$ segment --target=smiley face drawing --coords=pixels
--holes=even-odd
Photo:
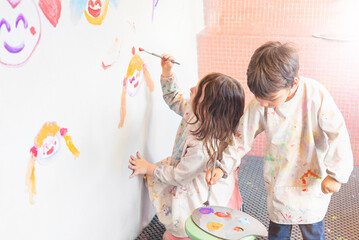
[[[113,5],[113,6],[117,7],[118,3],[116,3],[120,0],[70,0],[70,4],[71,16],[73,23],[77,23],[82,16],[84,14],[86,19],[90,24],[95,25],[101,25],[106,17],[109,5]]]
[[[36,193],[35,180],[35,161],[42,165],[47,165],[54,161],[54,157],[57,152],[59,152],[60,146],[60,140],[62,137],[65,141],[68,148],[75,157],[79,157],[80,153],[74,145],[71,137],[67,133],[67,128],[61,128],[54,122],[46,122],[42,127],[40,131],[35,138],[33,147],[30,150],[31,155],[29,160],[27,169],[26,174],[26,186],[29,193],[29,198],[30,204],[34,203],[33,197]]]
[[[126,89],[127,93],[130,97],[134,97],[136,95],[140,88],[141,82],[142,84],[143,75],[142,71],[138,69],[134,69],[134,72],[127,78],[126,79]],[[136,56],[134,56],[134,61],[139,60],[140,60],[138,55]]]
[[[7,0],[5,1],[0,1],[0,63],[9,66],[18,66],[24,64],[31,56],[38,44],[41,36],[41,25],[39,13],[35,4],[32,0]]]
[[[108,4],[109,4],[108,0],[89,0],[87,4],[87,6],[84,12],[84,14],[88,22],[94,25],[101,25],[103,21],[106,16],[108,8]]]
[[[60,147],[60,140],[57,132],[56,135],[52,136],[50,135],[43,139],[43,142],[40,148],[38,149],[37,160],[40,164],[46,165],[52,162],[55,158],[53,157],[58,151]]]
[[[126,94],[133,98],[137,94],[139,90],[143,80],[145,81],[148,88],[149,88],[152,93],[154,89],[154,84],[148,71],[146,66],[143,61],[139,55],[135,53],[135,47],[132,47],[132,53],[133,55],[131,59],[128,67],[126,76],[123,81],[123,85],[121,99],[120,122],[117,128],[122,128],[124,124],[126,113]]]

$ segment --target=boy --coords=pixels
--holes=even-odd
[[[268,211],[270,220],[269,229],[269,240],[290,239],[292,224],[299,224],[304,239],[325,240],[323,220],[329,204],[332,193],[339,191],[341,184],[347,182],[353,168],[353,158],[350,141],[343,117],[329,93],[321,84],[311,79],[299,77],[298,73],[299,67],[298,56],[295,49],[286,44],[282,44],[278,42],[268,42],[257,49],[251,58],[247,71],[247,83],[250,90],[255,96],[247,108],[241,120],[234,144],[242,157],[250,150],[256,136],[264,130],[266,134],[264,164],[263,174],[267,196]],[[209,184],[213,184],[226,173],[239,165],[240,161],[236,162],[225,161],[215,171],[215,177],[210,181],[210,169],[207,173],[206,180]]]

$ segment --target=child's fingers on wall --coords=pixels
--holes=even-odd
[[[130,175],[129,179],[130,178],[131,178],[135,177],[138,173],[135,171]]]

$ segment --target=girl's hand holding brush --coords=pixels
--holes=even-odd
[[[224,173],[220,168],[216,168],[214,171],[213,177],[211,180],[212,169],[209,169],[206,174],[206,178],[205,178],[208,185],[208,186],[216,184],[217,181],[223,177]]]

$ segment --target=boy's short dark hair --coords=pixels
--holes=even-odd
[[[282,89],[292,87],[294,82],[294,78],[298,76],[299,64],[299,58],[296,49],[286,44],[282,44],[279,42],[268,42],[257,48],[251,59],[247,71],[247,84],[251,92],[257,97],[263,99],[270,99],[272,94]]]

